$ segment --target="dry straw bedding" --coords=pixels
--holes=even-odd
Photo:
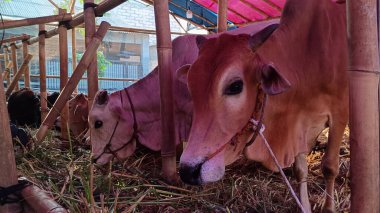
[[[69,142],[64,142],[58,139],[53,132],[44,142],[28,150],[22,149],[16,152],[17,166],[20,174],[50,193],[56,201],[72,212],[211,212],[297,212],[296,204],[280,175],[267,170],[256,163],[249,162],[243,158],[227,168],[224,178],[219,182],[199,187],[180,184],[173,186],[165,183],[159,174],[161,165],[159,153],[153,153],[143,148],[139,148],[135,154],[122,164],[118,163],[100,168],[94,167],[93,171],[94,189],[94,201],[90,197],[90,148],[73,141]],[[324,201],[324,190],[325,186],[320,168],[321,158],[324,154],[327,132],[325,130],[318,139],[318,146],[308,155],[309,169],[308,183],[310,199],[313,212],[320,212]],[[349,176],[349,159],[348,130],[346,130],[340,152],[340,171],[336,182],[334,196],[338,212],[349,212],[350,203]],[[292,168],[284,170],[293,187],[297,188],[297,183],[292,173]]]

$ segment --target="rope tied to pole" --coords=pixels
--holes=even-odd
[[[1,206],[6,204],[15,203],[19,202],[19,201],[23,200],[22,196],[18,194],[15,194],[21,191],[25,188],[32,185],[31,184],[31,183],[26,180],[19,180],[17,184],[6,187],[0,187],[0,204]]]

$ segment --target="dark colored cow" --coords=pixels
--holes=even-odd
[[[8,100],[8,111],[11,123],[15,124],[19,126],[24,126],[26,125],[31,127],[35,127],[35,128],[39,126],[41,122],[40,117],[40,101],[38,97],[30,88],[24,88],[11,94]]]

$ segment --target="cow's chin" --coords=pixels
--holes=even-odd
[[[113,159],[117,162],[118,161],[123,161],[125,160],[133,154],[136,148],[136,140],[134,140],[129,143],[122,149],[120,150],[116,153],[117,157],[117,158],[112,154],[108,153],[104,153],[98,160],[97,158],[96,164],[100,166],[104,165],[108,163]],[[123,145],[118,145],[118,147],[122,146]],[[111,148],[113,148],[112,146]]]
[[[204,184],[219,181],[224,176],[225,170],[224,151],[222,151],[216,155],[203,163],[200,172],[200,184]]]

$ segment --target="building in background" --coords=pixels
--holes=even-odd
[[[99,72],[99,77],[110,78],[125,78],[138,79],[148,74],[157,64],[156,37],[154,33],[147,34],[134,32],[108,31],[99,49],[101,58],[104,55],[105,63],[105,70]],[[113,27],[155,30],[154,10],[152,6],[139,0],[129,0],[106,14],[102,17],[96,18],[98,24],[102,21],[108,21]],[[9,2],[1,2],[0,11],[4,20],[12,20],[52,15],[56,13],[56,9],[48,1],[42,0],[13,0]],[[46,39],[47,73],[48,76],[59,76],[59,63],[58,36]],[[5,30],[5,38],[15,35],[19,35],[24,33],[33,36],[38,36],[38,25],[9,29]],[[132,82],[123,81],[101,80],[99,83],[101,89],[113,91],[129,86]],[[31,75],[39,75],[38,50],[38,43],[29,46],[29,52],[34,56],[30,64],[30,69]],[[185,20],[177,19],[171,16],[170,23],[172,32],[184,33],[184,26],[190,26]],[[78,58],[85,50],[84,43],[84,31],[81,27],[76,30],[76,45]],[[59,91],[59,78],[47,78],[48,91]],[[68,31],[69,69],[69,74],[72,74],[72,53],[71,30]],[[82,80],[78,87],[80,92],[87,93],[87,80]],[[39,79],[34,77],[31,82],[33,89],[39,90]],[[19,67],[22,62],[22,50],[17,50],[18,60]],[[83,10],[81,5],[78,0],[75,9],[77,12]],[[58,5],[65,1],[54,0]],[[205,33],[208,31],[194,31],[197,33]],[[50,30],[56,26],[46,26]],[[172,38],[179,36],[173,34]]]

